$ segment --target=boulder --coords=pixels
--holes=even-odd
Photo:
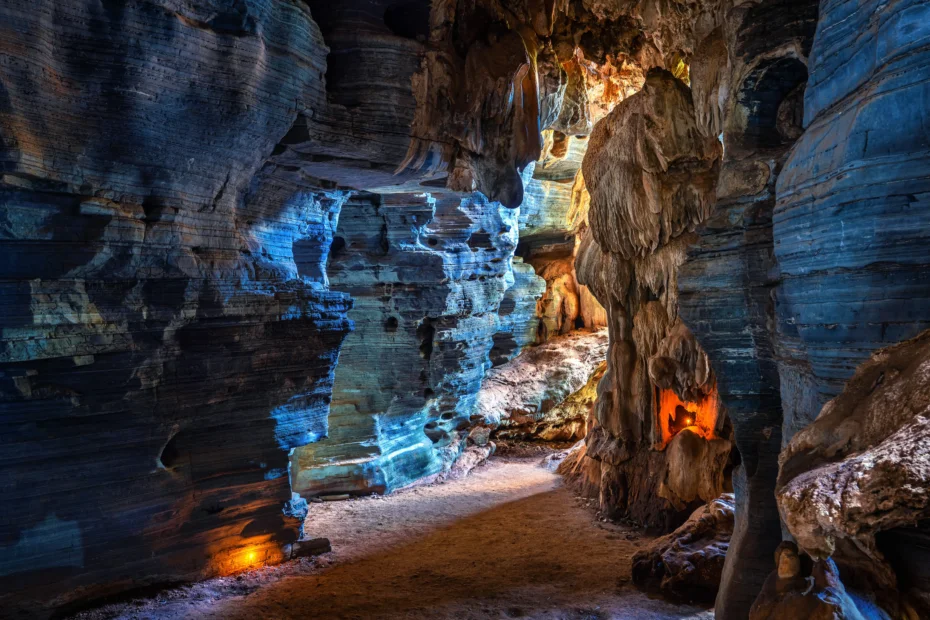
[[[656,539],[648,549],[637,552],[632,559],[632,576],[634,584],[643,589],[674,600],[712,605],[716,597],[734,523],[734,507],[732,494],[726,494],[697,509],[686,522],[671,533]]]

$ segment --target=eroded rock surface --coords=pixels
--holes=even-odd
[[[536,439],[567,441],[583,438],[586,430],[587,408],[592,403],[590,389],[584,394],[578,393],[588,385],[605,358],[608,341],[606,329],[595,332],[579,332],[554,338],[541,345],[527,349],[507,364],[494,368],[487,373],[477,397],[474,421],[497,430],[497,434],[503,438]]]
[[[6,507],[0,533],[3,608],[12,613],[11,593],[29,610],[168,579],[194,579],[284,557],[286,546],[298,538],[303,515],[299,501],[292,503],[287,474],[287,451],[326,435],[329,394],[339,345],[349,330],[347,296],[326,289],[323,265],[344,193],[305,183],[298,169],[280,168],[274,150],[301,114],[325,106],[326,45],[304,4],[261,1],[249,4],[152,2],[148,3],[6,2],[0,22],[2,170],[0,209],[2,331],[0,382],[4,413],[2,485]]]
[[[930,332],[926,332],[915,339],[874,353],[870,361],[863,365],[837,398],[830,400],[813,423],[795,435],[780,457],[781,469],[777,495],[782,518],[798,545],[815,559],[833,558],[840,566],[879,589],[878,598],[886,599],[897,586],[896,574],[875,540],[879,532],[916,525],[930,515]]]
[[[725,415],[715,404],[716,381],[705,354],[678,317],[677,274],[693,230],[710,214],[721,147],[715,137],[700,133],[689,88],[670,73],[656,70],[648,74],[643,90],[620,103],[593,132],[582,170],[590,197],[589,223],[576,254],[577,279],[589,288],[607,312],[611,340],[606,373],[599,386],[595,428],[590,429],[581,463],[585,488],[600,498],[601,508],[610,515],[626,516],[660,528],[675,529],[698,505],[718,497],[726,484],[724,474],[729,446]],[[680,416],[682,427],[670,430],[670,421]]]
[[[385,493],[447,469],[460,453],[498,331],[502,301],[514,282],[510,262],[517,240],[516,212],[488,201],[479,194],[469,197],[394,194],[360,196],[349,201],[342,210],[327,270],[331,288],[351,294],[355,304],[349,315],[356,328],[343,345],[333,390],[328,437],[294,451],[291,468],[293,489],[302,495]],[[507,334],[526,344],[519,331],[535,310],[535,298],[513,300]]]
[[[632,581],[639,587],[675,599],[712,604],[715,600],[734,523],[734,503],[732,494],[726,494],[696,510],[687,521],[673,532],[654,541],[649,549],[637,553],[633,558]]]
[[[777,469],[777,457],[782,445],[783,410],[796,400],[797,366],[786,360],[786,349],[793,347],[788,334],[775,328],[780,279],[772,227],[776,183],[792,145],[801,133],[804,88],[807,78],[807,64],[817,19],[817,1],[776,1],[742,4],[729,12],[723,25],[703,41],[691,72],[696,111],[705,135],[722,135],[725,149],[712,213],[700,230],[700,240],[689,249],[688,260],[679,270],[680,312],[713,363],[720,397],[734,425],[734,440],[741,462],[732,475],[737,505],[736,527],[716,611],[721,618],[744,619],[771,567],[771,557],[782,536],[773,493]]]

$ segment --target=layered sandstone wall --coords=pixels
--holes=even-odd
[[[288,450],[326,435],[329,394],[339,345],[349,330],[347,295],[327,290],[323,265],[344,194],[307,183],[300,170],[280,165],[277,146],[300,117],[325,106],[326,45],[306,6],[296,3],[163,3],[6,2],[0,22],[0,130],[2,134],[0,203],[2,363],[4,513],[0,559],[5,595],[13,593],[31,608],[164,580],[190,579],[280,558],[299,534],[302,514],[287,482]]]
[[[679,274],[680,312],[713,361],[721,399],[732,421],[739,465],[734,472],[736,523],[716,609],[722,617],[744,618],[771,568],[773,552],[783,537],[772,490],[782,443],[782,382],[791,383],[792,365],[784,363],[783,351],[791,345],[784,336],[776,333],[776,314],[781,282],[772,229],[776,185],[790,149],[802,131],[802,111],[808,59],[817,21],[817,2],[776,2],[741,5],[730,12],[725,23],[702,43],[691,72],[699,114],[709,134],[721,134],[725,150],[716,192],[717,202]]]

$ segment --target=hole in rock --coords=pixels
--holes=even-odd
[[[744,148],[775,148],[794,141],[800,134],[803,117],[803,95],[808,76],[807,68],[802,62],[794,58],[780,58],[762,64],[749,74],[744,81],[739,94],[739,100],[748,112],[745,131],[742,140]]]
[[[471,234],[467,242],[469,247],[474,250],[480,249],[493,250],[494,247],[491,241],[491,234],[484,231],[476,231]]]
[[[430,3],[422,0],[413,0],[394,4],[387,8],[384,14],[384,23],[394,34],[405,38],[425,41],[429,34]]]
[[[166,469],[171,469],[178,465],[181,459],[181,452],[179,448],[179,442],[181,439],[181,434],[176,432],[168,441],[161,450],[157,462],[160,467]]]
[[[386,332],[391,333],[396,332],[398,328],[399,322],[397,318],[392,316],[393,317],[388,317],[384,324],[384,328]]]
[[[339,236],[335,236],[333,240],[331,245],[330,254],[330,259],[336,259],[341,256],[347,246],[346,241],[343,237]]]
[[[681,400],[675,392],[669,389],[656,388],[656,396],[655,403],[657,418],[661,433],[661,442],[664,447],[673,437],[686,428],[708,440],[716,438],[716,429],[719,407],[716,389],[698,402],[686,401]]]
[[[431,357],[433,352],[433,338],[435,334],[435,328],[432,323],[432,318],[426,317],[419,324],[416,331],[417,336],[420,341],[419,351],[422,358],[428,361]]]

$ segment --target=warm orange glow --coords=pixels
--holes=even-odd
[[[214,567],[217,574],[224,575],[230,575],[278,563],[287,559],[284,555],[280,544],[271,541],[265,536],[252,537],[245,545],[220,552],[213,557]]]
[[[683,429],[687,428],[709,440],[714,438],[718,411],[718,400],[716,389],[700,402],[682,401],[672,390],[656,389],[656,398],[657,419],[661,432],[661,447],[664,448],[672,437]]]

